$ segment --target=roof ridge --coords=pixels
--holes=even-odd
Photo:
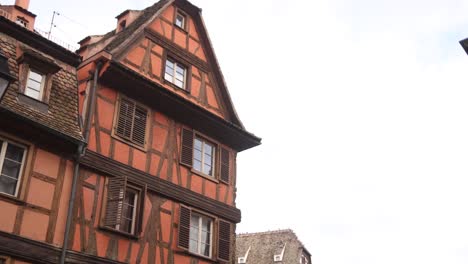
[[[288,229],[269,230],[268,231],[258,232],[249,233],[249,232],[244,233],[240,233],[235,236],[239,237],[250,236],[259,235],[270,234],[287,233],[291,233],[295,235],[294,231],[293,230],[288,228]]]

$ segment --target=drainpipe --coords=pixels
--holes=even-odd
[[[98,61],[96,65],[93,82],[91,89],[87,107],[88,111],[86,114],[86,121],[84,134],[85,142],[78,145],[75,160],[73,177],[67,215],[65,232],[64,236],[63,245],[60,258],[60,264],[65,264],[66,253],[67,251],[71,225],[73,216],[74,207],[74,203],[76,196],[77,188],[77,184],[79,176],[79,166],[81,157],[84,156],[89,138],[91,123],[91,114],[94,113],[95,105],[94,101],[96,96],[97,82],[99,72],[102,66],[102,62]]]

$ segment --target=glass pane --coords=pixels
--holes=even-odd
[[[203,168],[203,173],[207,174],[208,175],[212,175],[212,166],[209,166],[205,164]]]
[[[207,218],[202,218],[202,230],[208,232],[211,230],[211,220]]]
[[[11,160],[5,159],[3,164],[2,175],[3,176],[7,176],[16,179],[18,179],[19,174],[21,167],[21,163],[16,162]]]
[[[210,254],[210,245],[202,244],[201,245],[201,251],[200,253],[205,256],[208,256],[209,258]]]
[[[24,149],[18,146],[12,145],[13,144],[8,144],[7,150],[6,153],[6,158],[10,159],[15,161],[22,162],[24,151]]]
[[[176,73],[177,73],[182,76],[186,75],[185,74],[185,67],[178,65],[176,67]]]
[[[201,161],[202,159],[202,152],[200,150],[196,149],[194,151],[194,159],[198,161]]]
[[[26,95],[35,99],[39,99],[39,94],[40,96],[39,92],[31,89],[26,88],[25,92],[25,96]]]
[[[0,176],[0,192],[5,193],[12,195],[16,194],[15,193],[16,188],[17,180],[8,177],[2,176]]]
[[[174,67],[174,63],[172,61],[168,60],[166,62],[166,72],[167,70],[167,69],[171,69],[170,73],[171,72],[172,74]]]
[[[42,75],[35,72],[31,70],[30,69],[29,79],[34,80],[40,83],[42,80]]]
[[[29,79],[27,83],[27,88],[32,89],[38,91],[40,91],[41,87],[41,82],[38,82],[34,80]]]
[[[181,88],[185,87],[184,86],[183,82],[179,80],[175,80],[174,84],[179,87]]]
[[[198,253],[198,242],[194,240],[190,240],[189,251],[193,252]]]
[[[195,141],[194,148],[200,150],[202,149],[202,144],[201,140],[197,139],[195,139]]]
[[[128,233],[132,233],[131,226],[132,228],[132,224],[130,220],[124,219],[123,218],[122,223],[120,227],[120,230]]]
[[[197,160],[194,160],[193,164],[193,168],[198,171],[201,171],[201,162]]]

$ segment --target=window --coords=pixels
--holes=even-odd
[[[179,63],[173,60],[168,58],[166,61],[164,78],[178,87],[182,89],[186,89],[187,69],[186,67]]]
[[[105,221],[104,225],[109,228],[128,234],[135,235],[141,231],[141,216],[144,206],[143,204],[146,188],[140,188],[127,183],[125,177],[113,177],[109,179],[108,184],[107,203],[105,215]]]
[[[18,96],[19,102],[27,103],[34,106],[40,103],[48,104],[53,82],[53,75],[61,69],[53,60],[44,56],[38,52],[24,48],[22,56],[18,59],[19,69],[20,94]]]
[[[28,23],[24,18],[18,17],[17,16],[16,23],[18,24],[26,28],[27,28],[28,24]]]
[[[1,170],[0,177],[0,193],[16,196],[18,191],[19,184],[24,164],[26,150],[25,147],[20,146],[7,141],[0,138],[0,166]]]
[[[186,16],[179,12],[177,12],[175,19],[175,25],[180,28],[183,29],[185,29],[186,20]]]
[[[209,176],[212,178],[218,178],[225,183],[229,183],[230,177],[230,152],[226,148],[220,147],[220,151],[217,151],[218,148],[216,144],[203,138],[201,135],[196,134],[191,130],[184,128],[182,130],[182,145],[180,162],[185,165],[190,167],[197,172],[199,172],[203,175]],[[216,169],[217,164],[219,164],[220,168]]]
[[[114,132],[116,135],[140,146],[144,146],[146,141],[146,129],[147,125],[148,109],[127,98],[121,97],[117,115],[116,120],[116,124]]]
[[[37,100],[42,100],[43,90],[44,90],[45,76],[36,71],[32,69],[29,70],[28,78],[26,83],[25,94],[26,95]]]
[[[194,147],[193,168],[196,170],[210,176],[214,176],[215,165],[214,162],[214,158],[216,154],[216,150],[215,145],[203,139],[196,137],[194,141]]]
[[[213,258],[213,244],[217,238],[218,244],[216,255],[219,260],[230,261],[231,232],[232,234],[231,224],[222,220],[217,220],[194,211],[187,207],[181,206],[180,210],[179,229],[179,236],[178,245],[192,253],[209,258]],[[213,234],[214,226],[217,221],[218,226],[217,231],[217,237]]]
[[[194,253],[209,257],[211,257],[212,241],[212,227],[213,219],[200,215],[196,214],[192,214],[190,222],[190,241],[189,250]]]

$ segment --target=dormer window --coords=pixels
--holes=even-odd
[[[24,93],[26,95],[37,100],[42,100],[44,90],[45,82],[45,75],[40,73],[34,69],[30,69],[29,71],[28,78],[26,83],[26,87]]]
[[[125,29],[126,25],[126,20],[122,20],[124,21],[120,22],[119,27],[119,31],[123,31],[121,30]]]
[[[23,50],[23,53],[18,60],[20,75],[19,73],[20,88],[20,92],[18,96],[19,101],[30,105],[37,106],[39,102],[43,104],[41,108],[44,110],[49,101],[54,75],[61,68],[54,61],[32,50]]]
[[[186,16],[180,12],[178,11],[175,18],[175,22],[174,22],[176,26],[180,28],[185,30],[186,22]]]
[[[28,23],[25,19],[21,17],[17,17],[16,22],[18,24],[26,28],[27,28],[28,24]]]

